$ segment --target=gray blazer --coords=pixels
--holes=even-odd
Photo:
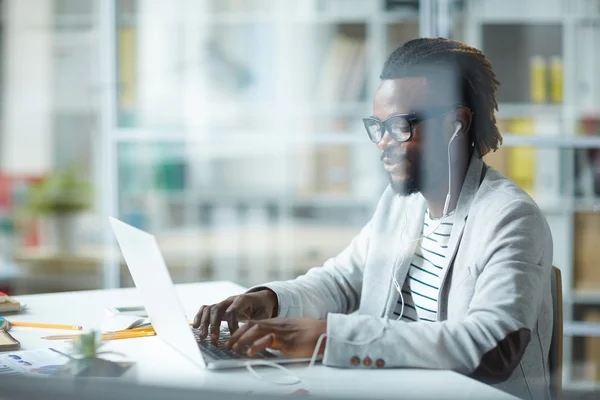
[[[396,278],[401,285],[405,281],[416,242],[406,246],[400,245],[420,237],[427,202],[420,194],[404,197],[398,196],[388,187],[383,194],[372,218],[353,241],[341,253],[296,279],[264,285],[276,292],[279,303],[279,315],[288,317],[305,316],[328,320],[326,349],[323,360],[324,365],[352,368],[405,367],[453,370],[491,384],[502,390],[523,398],[549,398],[549,381],[548,360],[552,329],[552,305],[550,288],[552,257],[552,238],[547,222],[535,202],[511,180],[489,167],[475,154],[471,160],[458,202],[446,260],[449,264],[440,289],[438,322],[408,322],[391,320],[387,317],[400,298],[392,283],[394,263],[404,260],[397,268]]]

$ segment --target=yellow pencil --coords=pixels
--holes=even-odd
[[[41,323],[23,322],[19,321],[10,321],[11,326],[24,327],[42,328],[51,329],[74,330],[82,330],[83,328],[82,326],[74,325],[51,324]]]
[[[114,340],[130,338],[146,337],[150,336],[154,336],[157,334],[153,331],[141,331],[139,332],[125,333],[107,334],[103,334],[102,336],[102,340]]]
[[[155,336],[157,334],[153,331],[140,331],[136,332],[124,332],[106,333],[102,334],[102,340],[115,340],[129,338],[134,338],[151,336]],[[51,340],[76,340],[81,335],[54,335],[50,336],[42,337],[42,339]]]
[[[150,331],[154,331],[154,328],[150,326],[149,327],[145,327],[135,328],[123,330],[113,331],[116,332],[139,332]],[[110,332],[105,332],[108,333]]]

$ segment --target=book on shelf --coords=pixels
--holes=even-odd
[[[185,157],[185,145],[181,143],[157,144],[148,144],[133,143],[119,149],[118,178],[120,193],[128,197],[136,197],[143,198],[149,191],[173,193],[181,192],[186,190],[190,165]]]
[[[155,165],[154,186],[158,190],[171,193],[184,191],[186,188],[186,179],[188,167],[185,161],[173,161],[165,160]]]
[[[119,126],[131,127],[135,125],[135,120],[137,104],[137,34],[136,27],[127,25],[119,25],[117,33],[117,48],[118,52],[117,63],[118,95],[118,113],[117,117]]]
[[[325,148],[320,148],[316,150],[317,174],[315,178],[318,192],[330,194],[348,194],[351,190],[351,178],[350,174],[351,154],[349,146],[343,145],[341,146],[329,146]]]
[[[232,206],[218,206],[213,209],[212,218],[212,241],[210,249],[213,279],[218,280],[232,280],[233,277],[239,276],[240,268],[240,259],[239,255],[241,246],[241,224],[242,226],[239,210]]]
[[[365,83],[366,71],[366,53],[365,40],[362,38],[352,37],[342,33],[337,33],[332,41],[324,63],[318,76],[315,96],[318,103],[331,103],[338,104],[341,102],[356,102],[360,100]]]
[[[600,149],[581,149],[576,152],[575,169],[575,194],[580,197],[587,198],[595,198],[600,197]],[[578,130],[580,135],[587,136],[593,136],[600,135],[600,116],[595,115],[583,116],[580,121]]]
[[[600,222],[600,213],[596,212],[579,212],[575,213],[574,230],[574,285],[576,289],[593,289],[600,290],[600,268],[598,268],[598,260],[600,260]]]
[[[505,146],[501,146],[495,151],[491,151],[486,154],[483,159],[487,165],[492,167],[497,170],[505,176],[509,176],[509,172],[508,168],[509,162],[508,158],[509,148]],[[509,131],[509,120],[505,118],[497,118],[497,127],[501,134]]]
[[[600,337],[596,336],[589,336],[584,339],[585,354],[584,363],[585,379],[591,381],[596,382],[600,382]],[[585,311],[584,318],[585,322],[600,324],[600,311],[591,309]]]
[[[331,14],[336,16],[341,15],[369,15],[374,9],[372,1],[358,0],[304,0],[293,2],[296,3],[307,3],[304,9],[306,11],[307,7],[309,12],[313,10],[321,14]]]
[[[273,257],[271,255],[276,252],[275,240],[268,210],[266,207],[257,206],[247,207],[245,214],[241,219],[240,234],[240,247],[239,251],[241,268],[240,269],[248,272],[248,282],[244,283],[255,284],[270,281],[269,270],[276,266],[271,263]]]
[[[483,159],[486,164],[491,167],[495,169],[504,175],[509,177],[509,171],[508,167],[509,163],[508,154],[509,150],[507,147],[501,146],[495,151],[491,151],[486,154]]]
[[[0,174],[0,235],[4,238],[3,243],[11,247],[4,249],[0,248],[0,251],[5,255],[10,254],[14,246],[18,246],[34,247],[40,245],[40,225],[39,220],[19,218],[19,214],[22,213],[27,201],[27,195],[30,187],[42,179],[40,176],[25,176]]]
[[[594,22],[589,24],[580,24],[574,33],[574,43],[589,44],[588,46],[577,46],[576,58],[577,62],[576,64],[577,104],[583,108],[592,109],[597,109],[600,102],[600,79],[598,79],[598,74],[597,67],[600,63],[600,53],[597,49],[597,45],[600,41],[600,27]]]
[[[534,150],[535,155],[534,162],[534,188],[533,193],[535,198],[539,205],[557,206],[561,197],[561,150],[557,148],[546,148],[542,147]],[[535,117],[534,124],[534,132],[537,137],[556,137],[560,135],[561,125],[560,117],[556,116]]]
[[[535,171],[536,155],[534,149],[530,147],[518,146],[509,149],[508,158],[508,176],[514,180],[519,186],[533,196],[535,180]],[[534,121],[530,118],[513,118],[510,122],[509,131],[515,135],[530,136],[534,131]]]
[[[560,164],[560,149],[546,148],[535,148],[531,146],[517,146],[513,147],[501,146],[497,151],[488,153],[484,159],[488,165],[492,166],[506,176],[512,179],[522,188],[538,201],[541,206],[548,205],[554,205],[561,198],[561,190],[560,179],[561,175]],[[500,131],[510,133],[519,136],[537,136],[552,137],[560,135],[560,118],[545,116],[534,118],[520,118],[498,119],[497,124]]]
[[[355,40],[353,46],[354,54],[354,58],[349,67],[348,79],[344,88],[341,101],[345,102],[355,102],[360,100],[365,86],[366,76],[366,45],[364,40]]]
[[[333,195],[350,194],[352,190],[352,152],[350,146],[346,145],[331,145],[311,148],[301,152],[298,162],[297,175],[299,194],[303,196],[322,195]]]
[[[537,55],[530,58],[530,97],[532,102],[536,104],[543,104],[547,102],[548,97],[547,74],[548,66],[546,58]]]
[[[385,9],[389,11],[394,10],[405,10],[403,9],[414,11],[419,11],[419,0],[385,0]]]
[[[563,78],[564,70],[562,58],[557,55],[550,57],[546,57],[538,55],[534,55],[529,59],[530,67],[530,98],[533,104],[544,104],[549,103],[560,104],[563,100]]]
[[[364,97],[367,67],[367,49],[364,37],[346,32],[338,31],[333,38],[316,82],[315,97],[317,104],[338,104],[359,102]],[[352,151],[348,145],[330,146],[313,148],[303,153],[301,161],[302,171],[300,190],[304,195],[321,194],[347,194],[351,192],[351,171]],[[335,131],[342,135],[348,134],[348,124],[344,121],[333,121],[333,129],[326,130],[323,124],[314,121],[313,125],[320,130]]]

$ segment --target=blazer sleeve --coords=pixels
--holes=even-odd
[[[360,302],[360,298],[366,255],[368,251],[371,228],[372,224],[369,222],[342,252],[326,261],[323,266],[310,269],[307,273],[293,280],[281,282],[272,282],[250,289],[249,292],[256,291],[267,288],[276,293],[278,301],[278,317],[310,317],[320,319],[325,319],[329,313],[350,313],[357,309]]]
[[[544,297],[549,293],[552,253],[552,243],[548,225],[537,208],[530,204],[509,204],[497,214],[495,223],[490,224],[491,240],[481,255],[485,262],[475,282],[474,293],[466,316],[461,320],[413,323],[389,320],[365,315],[345,315],[334,313],[328,315],[326,348],[323,361],[325,365],[341,367],[353,367],[351,359],[370,357],[375,365],[382,367],[410,367],[436,369],[449,369],[493,383],[506,379],[519,363],[529,342]],[[357,368],[363,366],[354,359]]]

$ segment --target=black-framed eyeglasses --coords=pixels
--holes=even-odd
[[[406,114],[398,114],[391,116],[383,121],[373,117],[367,117],[363,118],[363,122],[370,140],[375,143],[380,142],[387,130],[392,138],[399,142],[406,142],[412,138],[414,127],[425,120],[437,117],[455,110],[461,105],[456,105],[451,108],[447,107],[434,107],[424,111]]]

